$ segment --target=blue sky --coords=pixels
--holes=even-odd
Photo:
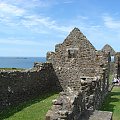
[[[31,56],[35,57],[40,56],[46,56],[47,51],[54,51],[55,44],[62,43],[72,29],[75,27],[79,28],[90,41],[97,49],[101,49],[105,44],[111,45],[116,51],[120,51],[120,9],[120,0],[64,0],[0,0],[0,56]]]

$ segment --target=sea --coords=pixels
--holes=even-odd
[[[0,68],[23,68],[28,69],[33,67],[35,61],[36,62],[46,62],[46,58],[44,57],[0,57]]]

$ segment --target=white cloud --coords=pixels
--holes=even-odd
[[[53,0],[43,0],[45,1],[41,0],[11,0],[13,1],[9,0],[4,0],[6,1],[0,0],[1,3],[3,3],[3,2],[7,4],[10,4],[14,6],[19,6],[23,8],[28,9],[37,7],[41,8],[46,7],[48,7],[54,4],[56,2]]]
[[[51,29],[55,30],[59,32],[68,32],[74,27],[72,26],[68,26],[58,25],[56,21],[55,20],[51,20],[51,18],[50,17],[46,17],[33,15],[31,16],[32,15],[28,16],[25,16],[23,20],[21,21],[21,25],[22,24],[27,27],[29,28],[33,27],[32,28],[35,26],[38,26],[36,27],[41,28],[43,25],[44,29],[47,28],[48,30]],[[39,32],[39,29],[38,30]]]
[[[113,20],[115,19],[109,16],[103,16],[104,23],[106,27],[113,29],[120,29],[120,20]]]
[[[14,26],[15,28],[15,26],[19,28],[19,26],[23,27],[23,30],[25,26],[26,27],[30,29],[32,31],[39,33],[48,33],[49,30],[54,30],[58,32],[68,32],[74,27],[70,26],[60,25],[54,20],[49,17],[43,16],[38,15],[40,14],[34,14],[34,12],[32,12],[27,9],[23,9],[23,8],[18,6],[17,4],[16,6],[16,2],[14,5],[9,3],[9,0],[5,3],[6,2],[1,2],[0,5],[0,22],[11,27]],[[39,0],[32,0],[32,3],[29,4],[32,4],[33,3],[37,5],[36,2],[40,2],[39,5],[40,3],[43,7],[43,4],[48,3],[49,5],[49,1],[43,2]],[[18,0],[18,2],[22,3],[23,2],[22,0]],[[28,0],[27,2],[29,2]],[[45,32],[42,32],[43,31]]]
[[[34,41],[26,40],[22,40],[8,39],[0,39],[0,44],[6,44],[19,45],[43,45],[41,43]]]
[[[17,7],[13,5],[4,3],[0,3],[0,12],[4,14],[7,14],[9,16],[11,14],[15,16],[22,16],[24,14],[25,10]]]
[[[1,2],[0,5],[0,23],[2,23],[6,25],[12,26],[17,25],[19,24],[18,19],[20,17],[24,16],[26,14],[26,10],[23,9],[11,4]]]

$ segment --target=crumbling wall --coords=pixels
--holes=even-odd
[[[56,89],[56,84],[57,78],[51,63],[35,63],[34,68],[30,70],[18,71],[1,71],[0,74],[0,110],[4,109],[9,106],[18,105],[18,104],[27,100],[29,100],[36,97],[37,96],[46,92],[49,92]]]
[[[55,52],[48,52],[47,55],[47,60],[52,63],[59,80],[60,84],[63,88],[63,92],[62,92],[57,100],[53,101],[53,105],[50,111],[49,110],[46,116],[46,120],[58,120],[56,119],[65,120],[77,120],[81,115],[86,113],[87,110],[93,110],[98,109],[108,92],[109,85],[110,65],[110,53],[105,51],[97,51],[94,47],[87,39],[79,29],[75,28],[74,28],[67,37],[62,44],[58,44],[55,48]]]
[[[115,51],[110,45],[106,44],[102,49],[102,51],[106,52],[110,52],[110,56],[115,56],[116,52]]]
[[[116,65],[116,60],[118,60],[117,55],[116,57],[117,53],[115,51],[110,45],[106,44],[102,49],[101,51],[103,51],[107,53],[109,52],[110,56],[110,70],[111,76],[112,74],[115,78],[116,75],[114,74],[117,74]]]
[[[46,115],[46,120],[59,120],[57,119],[64,120],[77,120],[81,118],[86,117],[87,112],[89,111],[93,111],[99,108],[103,101],[107,93],[108,92],[106,83],[105,82],[105,71],[103,70],[101,74],[101,76],[97,77],[89,77],[85,79],[87,80],[81,80],[81,86],[79,90],[77,91],[75,91],[71,89],[68,87],[66,91],[60,93],[59,97],[55,100],[53,100],[53,105],[51,109],[50,109]]]
[[[116,52],[115,59],[115,67],[116,73],[115,71],[116,76],[114,77],[120,78],[120,52]]]
[[[92,45],[78,28],[74,28],[67,37],[62,44],[59,44],[55,46],[55,52],[48,52],[47,55],[47,60],[52,63],[61,85],[64,90],[68,88],[66,87],[70,87],[76,90],[79,89],[80,85],[80,76],[95,76],[93,75],[97,72],[95,70],[96,68],[94,64],[95,62],[96,50],[93,45]],[[72,84],[76,82],[78,84]]]
[[[97,51],[95,48],[89,41],[86,37],[78,28],[74,28],[67,37],[62,44],[59,44],[55,46],[55,52],[48,52],[47,55],[47,60],[52,63],[55,70],[56,74],[63,89],[64,90],[68,88],[66,87],[70,87],[74,89],[74,90],[78,90],[80,87],[80,77],[87,77],[87,76],[91,77],[98,76],[101,68],[105,68],[110,69],[109,63],[110,61],[110,55],[105,51]],[[78,84],[73,84],[76,82]]]

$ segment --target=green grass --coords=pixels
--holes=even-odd
[[[105,100],[103,104],[103,105],[100,110],[106,111],[110,111],[113,112],[113,120],[120,120],[120,86],[117,87],[116,85],[111,92],[110,94],[109,92],[109,94]]]
[[[36,99],[31,101],[29,101],[25,103],[23,103],[17,107],[11,108],[10,108],[6,110],[1,113],[0,114],[0,120],[45,120],[45,116],[48,110],[51,108],[52,104],[52,100],[56,98],[57,98],[58,94],[56,93],[50,93],[52,94],[47,94]]]

